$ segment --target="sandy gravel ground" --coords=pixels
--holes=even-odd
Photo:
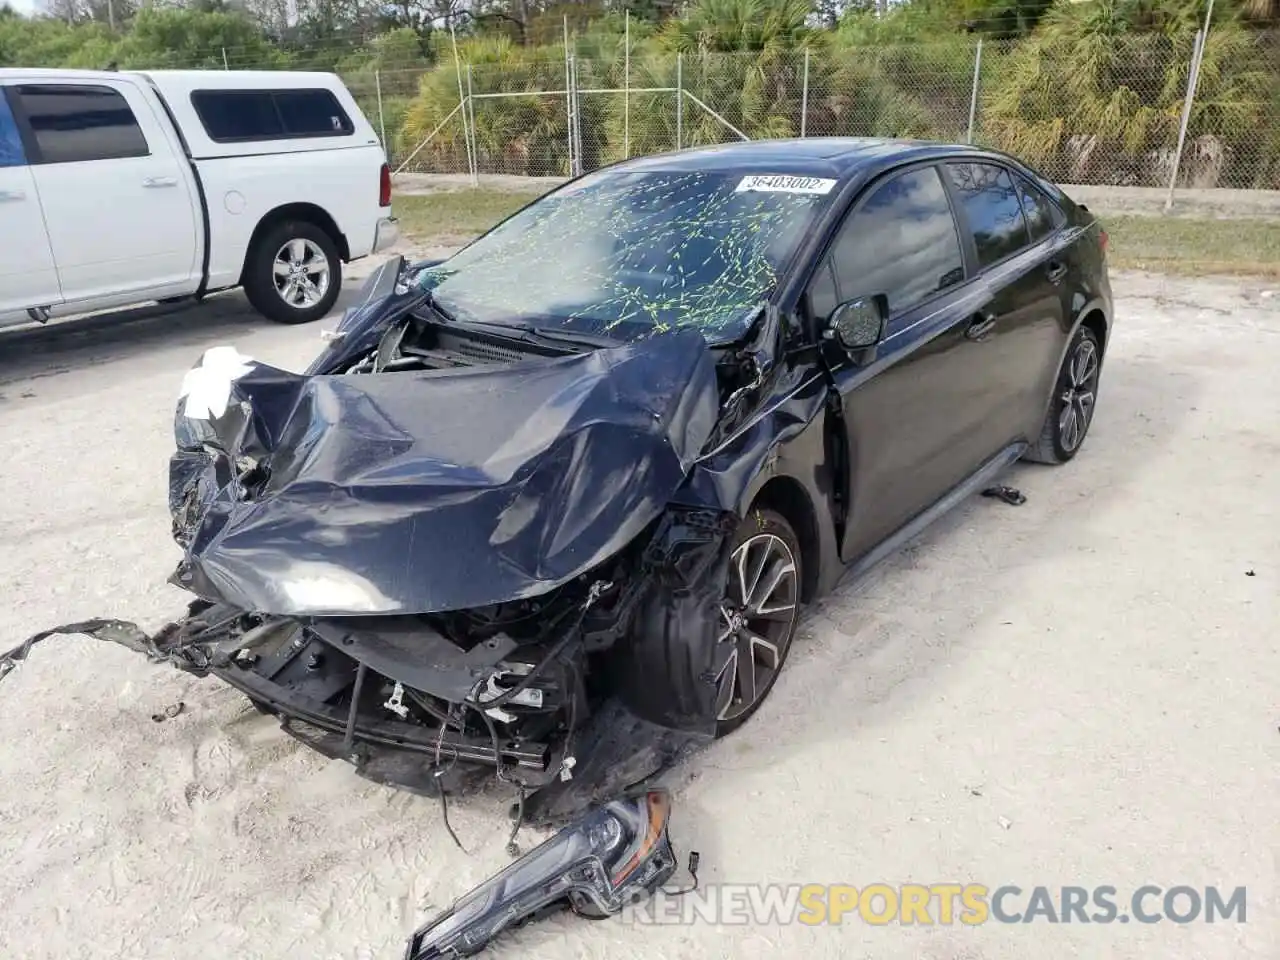
[[[1081,457],[1064,469],[1018,467],[1010,478],[1029,498],[1020,508],[977,497],[897,557],[811,611],[777,691],[752,724],[674,773],[676,845],[701,850],[703,883],[940,883],[1115,885],[1123,896],[1142,884],[1248,887],[1248,923],[887,927],[770,925],[636,927],[555,919],[506,941],[494,957],[863,957],[946,960],[1046,957],[1280,957],[1280,643],[1280,298],[1250,284],[1116,278],[1119,319],[1093,432]],[[434,803],[373,786],[294,744],[236,694],[86,639],[52,639],[0,688],[0,958],[397,958],[410,929],[504,863],[503,799],[493,794],[456,806],[453,821],[470,855],[451,846]],[[205,347],[228,342],[264,361],[299,367],[318,349],[318,328],[278,328],[252,317],[236,294],[195,309],[135,311],[47,330],[0,332],[0,649],[51,624],[102,614],[133,618],[152,628],[180,607],[182,595],[162,583],[175,559],[164,500],[171,413],[183,373]],[[179,699],[186,713],[161,724],[150,715]]]

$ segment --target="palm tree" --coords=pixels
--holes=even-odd
[[[984,100],[984,133],[997,144],[1044,166],[1051,175],[1069,181],[1097,177],[1112,183],[1128,178],[1133,182],[1160,183],[1171,160],[1187,84],[1198,14],[1186,6],[1141,0],[1096,0],[1080,4],[1058,4],[1047,15],[1041,28],[1009,57],[1006,75]],[[1272,88],[1257,45],[1235,20],[1226,18],[1211,29],[1205,46],[1187,140],[1222,158],[1234,151],[1258,152],[1252,143]],[[1135,29],[1136,17],[1146,29]]]
[[[826,35],[807,24],[812,7],[809,0],[693,0],[678,17],[667,22],[656,38],[664,51],[682,57],[681,83],[693,108],[687,110],[681,145],[698,145],[735,139],[735,134],[720,120],[702,108],[704,104],[751,138],[785,137],[797,133],[805,49],[820,49]]]
[[[543,92],[564,88],[564,47],[543,47],[528,52],[506,36],[481,36],[459,42],[461,61],[469,65],[473,93],[506,93],[502,98],[471,100],[468,123],[474,118],[476,157],[480,172],[531,175],[563,175],[567,173],[567,113],[564,95],[556,96]],[[455,115],[450,123],[445,121],[460,102],[456,66],[450,58],[422,77],[418,95],[406,109],[398,144],[398,156],[414,151],[434,130],[435,134],[414,160],[415,169],[456,171],[466,166],[466,151],[462,119]]]

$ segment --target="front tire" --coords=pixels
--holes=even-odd
[[[1056,379],[1053,394],[1039,438],[1023,457],[1029,461],[1054,465],[1061,464],[1073,459],[1083,445],[1094,414],[1100,375],[1101,351],[1096,334],[1089,328],[1081,326],[1074,335]]]
[[[759,709],[777,681],[789,653],[798,622],[802,578],[801,555],[798,539],[787,519],[769,509],[752,509],[740,524],[732,540],[729,575],[723,598],[712,670],[716,685],[716,737],[723,737],[740,727]]]
[[[799,585],[804,582],[798,538],[785,518],[772,510],[752,508],[726,540],[715,546],[714,569],[673,577],[674,583],[655,582],[653,591],[639,604],[628,642],[616,646],[607,656],[607,682],[628,710],[646,722],[674,729],[724,737],[746,722],[768,695],[787,658],[798,620]]]
[[[288,325],[307,323],[322,318],[332,309],[341,289],[341,264],[335,242],[323,229],[308,221],[285,221],[265,231],[250,250],[246,263],[244,290],[252,306],[269,320]]]

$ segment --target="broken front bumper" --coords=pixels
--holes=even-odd
[[[251,669],[234,666],[210,670],[214,676],[242,692],[260,708],[281,718],[285,730],[325,755],[353,762],[361,773],[373,779],[428,793],[434,792],[427,784],[426,769],[435,757],[496,767],[500,758],[504,766],[513,764],[523,769],[540,772],[548,770],[551,749],[544,743],[524,741],[499,741],[496,751],[492,739],[468,737],[451,730],[442,733],[419,725],[371,717],[358,712],[353,719],[349,708],[332,706],[272,682]],[[403,754],[403,764],[392,764],[402,776],[374,776],[387,762],[373,763],[378,754]],[[407,771],[423,769],[423,782],[417,785]]]

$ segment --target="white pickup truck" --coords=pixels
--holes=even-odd
[[[227,71],[104,72],[55,69],[0,69],[0,326],[151,301],[198,297],[240,285],[260,313],[284,324],[320,319],[333,305],[341,286],[341,264],[388,248],[397,238],[386,157],[375,132],[339,78],[327,73]]]

